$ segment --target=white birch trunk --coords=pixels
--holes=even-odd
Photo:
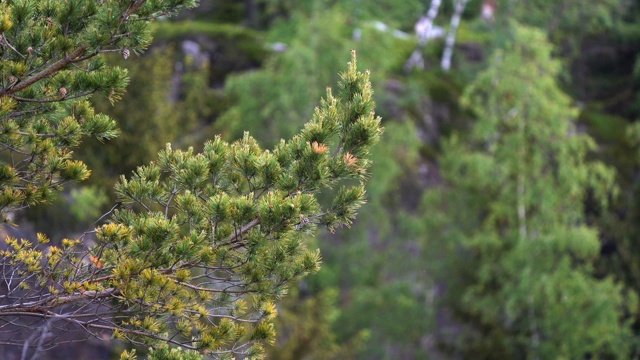
[[[457,30],[459,26],[462,14],[468,1],[469,0],[456,0],[455,4],[454,13],[451,19],[449,30],[445,42],[445,47],[441,63],[441,67],[445,72],[449,70],[451,66],[451,60],[453,52]]]
[[[424,69],[424,60],[422,56],[422,50],[426,44],[428,39],[428,34],[433,30],[433,23],[438,13],[442,0],[432,0],[430,7],[425,17],[420,19],[416,25],[415,29],[419,44],[413,52],[405,64],[404,69],[407,74],[413,67],[417,67],[420,69]]]

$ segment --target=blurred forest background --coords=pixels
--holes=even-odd
[[[118,177],[149,161],[170,141],[174,148],[196,147],[220,133],[230,141],[248,131],[266,147],[295,134],[312,115],[313,107],[349,59],[349,49],[356,49],[360,69],[371,69],[378,113],[384,118],[385,134],[375,151],[367,204],[350,230],[321,236],[315,245],[322,250],[323,270],[300,283],[280,304],[277,342],[269,351],[270,359],[542,359],[561,358],[626,359],[640,356],[640,304],[640,125],[640,3],[633,0],[378,0],[204,0],[196,10],[156,23],[154,45],[142,55],[124,60],[116,53],[109,60],[130,69],[131,81],[126,95],[114,106],[100,96],[93,99],[97,109],[117,119],[123,135],[105,144],[89,140],[75,153],[93,170],[90,180],[66,189],[55,204],[32,209],[20,215],[21,231],[41,231],[57,239],[85,232],[114,202],[112,186]],[[98,342],[64,346],[76,358],[114,359],[122,345]]]

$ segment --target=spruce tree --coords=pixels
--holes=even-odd
[[[596,279],[592,274],[592,264],[599,254],[598,231],[585,222],[584,203],[587,194],[603,201],[612,189],[613,171],[604,164],[588,160],[588,153],[596,148],[594,141],[575,127],[576,109],[571,106],[571,99],[556,86],[559,64],[551,58],[552,47],[548,43],[543,32],[511,23],[511,38],[493,56],[488,68],[480,73],[464,94],[463,102],[477,118],[468,137],[453,136],[444,147],[440,167],[445,184],[442,188],[429,192],[425,201],[429,233],[425,249],[434,255],[432,268],[440,285],[447,287],[441,310],[454,315],[454,321],[461,325],[457,339],[450,339],[444,330],[438,333],[442,345],[456,353],[475,358],[526,358],[531,359],[600,357],[629,358],[629,327],[623,321],[625,298],[620,286],[609,279]]]
[[[300,133],[266,151],[248,134],[230,144],[217,136],[204,144],[203,151],[173,149],[169,143],[149,165],[139,167],[128,177],[122,176],[114,188],[120,199],[109,214],[108,222],[76,239],[64,239],[60,246],[47,246],[48,238],[39,233],[36,241],[8,237],[1,253],[2,278],[6,288],[0,296],[0,318],[2,325],[1,343],[40,351],[64,341],[76,341],[86,337],[115,338],[151,348],[150,359],[230,358],[237,355],[260,358],[263,344],[274,341],[273,319],[277,312],[273,302],[285,295],[290,284],[319,268],[320,255],[305,245],[321,225],[332,231],[351,222],[364,200],[370,149],[382,132],[379,118],[375,116],[369,73],[357,72],[354,51],[347,70],[342,74],[336,97],[330,89]],[[120,52],[125,59],[150,44],[149,21],[195,4],[190,1],[45,1],[19,0],[0,3],[1,142],[3,151],[1,204],[3,213],[49,200],[53,192],[67,182],[86,178],[90,173],[83,164],[71,158],[72,150],[87,135],[106,140],[118,134],[113,120],[93,110],[86,97],[101,92],[113,101],[122,96],[128,78],[125,70],[107,65],[100,53]],[[135,352],[124,352],[122,359],[135,359]]]

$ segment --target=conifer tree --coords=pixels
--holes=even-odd
[[[150,163],[115,184],[119,202],[110,213],[108,222],[78,239],[65,239],[60,246],[46,246],[49,240],[40,233],[35,241],[9,237],[1,254],[3,291],[0,295],[0,343],[40,351],[60,343],[90,337],[124,339],[135,345],[151,347],[150,359],[232,358],[237,355],[260,358],[263,344],[274,341],[273,319],[276,314],[274,301],[285,295],[290,284],[319,268],[320,255],[305,245],[320,225],[332,231],[351,222],[364,200],[370,147],[381,135],[380,119],[375,116],[369,74],[356,71],[355,51],[347,71],[342,74],[337,97],[330,90],[300,133],[266,151],[249,135],[229,144],[218,136],[204,144],[203,152],[173,149],[170,144]],[[100,53],[118,51],[126,58],[150,43],[148,21],[192,5],[191,1],[47,1],[17,0],[0,3],[1,143],[6,156],[2,160],[2,208],[4,212],[45,201],[65,182],[84,179],[90,174],[83,164],[71,158],[71,150],[86,135],[108,140],[117,134],[114,121],[94,112],[85,97],[100,91],[114,101],[122,95],[127,81],[126,70],[106,65]],[[135,352],[124,352],[122,359],[135,359]]]
[[[248,130],[260,141],[267,144],[276,143],[281,138],[290,138],[313,111],[315,105],[308,99],[314,99],[322,95],[322,86],[335,82],[337,74],[327,70],[339,66],[342,54],[351,49],[357,49],[359,61],[369,67],[377,69],[373,83],[380,87],[390,71],[404,54],[394,52],[394,47],[404,45],[388,34],[381,33],[370,26],[361,29],[362,41],[355,41],[347,36],[353,30],[350,18],[337,6],[322,8],[319,0],[314,6],[315,10],[309,16],[297,11],[285,24],[276,27],[266,36],[273,37],[287,44],[286,51],[273,53],[266,59],[262,67],[254,71],[234,74],[227,77],[224,91],[231,104],[221,116],[214,126],[227,138],[237,138],[242,136],[243,131]],[[378,54],[387,52],[389,56],[381,57]]]
[[[0,3],[0,92],[1,146],[0,181],[3,185],[0,200],[0,212],[5,220],[7,212],[51,200],[54,191],[66,182],[88,178],[90,172],[83,163],[72,159],[72,151],[86,135],[106,140],[117,135],[115,121],[102,114],[96,114],[86,99],[90,95],[101,92],[114,102],[121,97],[127,83],[127,73],[124,69],[107,65],[100,54],[107,52],[119,52],[127,59],[131,53],[142,51],[151,41],[149,20],[196,5],[194,0],[148,1],[111,0],[98,2],[86,0],[54,1],[13,0]]]
[[[440,164],[445,187],[429,193],[425,201],[430,231],[426,249],[433,254],[433,269],[438,282],[447,288],[447,295],[442,299],[443,311],[449,311],[462,326],[457,338],[452,340],[443,332],[439,333],[442,344],[459,354],[476,358],[527,358],[531,359],[596,357],[629,358],[629,329],[622,319],[626,303],[621,287],[609,279],[596,279],[592,274],[592,263],[599,253],[598,231],[585,223],[584,202],[588,191],[596,199],[604,199],[612,187],[613,171],[601,163],[588,160],[587,154],[595,149],[595,143],[588,135],[578,132],[574,124],[576,113],[569,97],[562,93],[555,82],[559,66],[551,57],[551,49],[543,32],[511,23],[511,38],[503,48],[495,53],[488,68],[477,76],[465,93],[463,102],[478,117],[467,139],[455,135],[445,146]]]

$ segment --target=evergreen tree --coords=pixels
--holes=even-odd
[[[551,40],[564,55],[577,56],[581,41],[591,36],[610,30],[616,17],[625,11],[619,0],[595,0],[591,2],[589,7],[585,7],[583,2],[579,0],[568,0],[560,2],[551,0],[533,0],[525,2],[510,0],[498,0],[499,10],[498,19],[507,26],[510,19],[515,19],[530,26],[546,29]]]
[[[107,52],[119,52],[125,57],[144,49],[150,42],[149,20],[195,5],[194,0],[150,1],[109,1],[101,3],[87,0],[53,1],[14,0],[0,3],[0,77],[0,118],[2,122],[2,161],[0,165],[2,192],[0,199],[0,211],[5,219],[8,212],[52,199],[53,191],[66,182],[85,179],[90,174],[84,164],[72,159],[72,150],[85,136],[93,136],[103,140],[113,138],[117,133],[114,120],[102,114],[96,114],[86,99],[90,94],[103,93],[113,102],[121,97],[127,83],[127,73],[124,69],[107,65],[100,54]]]
[[[2,343],[36,351],[49,348],[64,340],[78,340],[80,336],[111,337],[151,347],[150,359],[198,359],[204,354],[219,358],[240,356],[260,357],[263,343],[273,342],[274,301],[285,295],[290,284],[319,268],[319,254],[305,245],[320,225],[332,231],[351,222],[364,199],[370,148],[381,134],[380,119],[375,116],[369,74],[356,71],[355,51],[347,71],[341,77],[338,94],[335,98],[330,90],[303,130],[287,142],[283,140],[271,150],[262,150],[249,134],[230,144],[218,137],[205,143],[202,152],[175,150],[168,144],[157,160],[139,168],[128,178],[123,176],[115,187],[119,200],[108,222],[94,230],[95,242],[86,241],[90,232],[77,239],[64,239],[60,246],[47,246],[48,238],[39,233],[36,242],[8,237],[2,254],[2,275],[6,288],[0,299],[0,318],[4,323]],[[194,4],[182,1],[47,1],[19,0],[0,3],[2,127],[0,140],[7,155],[3,163],[2,204],[4,212],[50,199],[52,189],[68,181],[84,179],[90,174],[82,163],[72,160],[70,148],[78,145],[83,137],[91,134],[105,140],[116,135],[114,120],[94,112],[85,97],[100,91],[115,101],[121,96],[127,82],[126,71],[106,64],[100,53],[118,50],[125,58],[149,44],[148,21]],[[135,359],[135,352],[124,352],[122,359]]]
[[[411,253],[411,242],[417,237],[407,237],[404,231],[407,216],[403,196],[411,197],[417,202],[415,194],[398,196],[403,184],[413,181],[420,142],[409,115],[392,109],[407,98],[397,99],[385,87],[385,81],[401,68],[407,52],[411,51],[412,43],[375,28],[364,16],[355,23],[341,5],[327,9],[317,8],[307,11],[294,12],[288,22],[274,25],[266,35],[270,39],[286,42],[286,51],[271,54],[261,69],[231,76],[225,84],[225,93],[230,97],[231,107],[214,126],[230,138],[241,136],[241,129],[251,129],[261,141],[269,143],[290,136],[314,106],[309,101],[321,85],[331,83],[334,75],[325,71],[339,61],[340,55],[347,48],[357,48],[359,61],[377,70],[372,82],[382,90],[377,92],[378,112],[385,111],[385,136],[372,152],[375,162],[371,168],[372,180],[366,185],[370,200],[349,234],[324,236],[318,244],[323,254],[323,271],[301,285],[307,293],[299,304],[289,299],[282,303],[283,318],[276,323],[279,336],[276,348],[270,352],[274,359],[319,358],[350,358],[348,353],[369,358],[420,355],[420,339],[429,326],[421,320],[425,318],[424,297],[426,286],[416,285],[413,265],[418,265],[416,253]],[[373,2],[359,5],[363,12],[369,12],[381,5]],[[340,302],[327,302],[327,295],[337,291]],[[351,38],[354,28],[361,28],[361,39],[357,41]],[[389,87],[393,89],[401,81],[391,79]],[[307,304],[315,304],[325,310],[321,312]]]
[[[630,331],[623,319],[626,299],[620,287],[610,279],[596,279],[592,274],[592,264],[599,254],[598,231],[585,223],[584,202],[588,191],[596,199],[604,199],[611,190],[613,172],[601,163],[587,160],[587,153],[595,149],[593,139],[575,129],[576,110],[571,107],[571,101],[555,84],[560,65],[550,57],[552,49],[542,32],[512,23],[510,40],[493,56],[488,68],[480,73],[465,93],[463,102],[478,117],[468,137],[454,136],[444,147],[440,167],[446,185],[428,193],[425,200],[429,236],[425,248],[434,263],[433,269],[437,283],[447,288],[439,311],[454,315],[454,321],[464,326],[455,338],[440,329],[437,334],[442,346],[456,353],[475,358],[574,358],[608,356],[622,359],[630,357]]]
[[[354,29],[349,17],[337,7],[327,9],[317,8],[310,15],[295,12],[289,22],[275,26],[267,35],[271,39],[286,43],[286,51],[273,53],[258,70],[234,74],[228,77],[225,83],[225,93],[231,105],[221,116],[214,127],[229,139],[235,139],[241,137],[244,130],[250,131],[260,141],[269,144],[276,143],[282,138],[288,138],[293,135],[307,117],[313,112],[314,104],[308,100],[321,96],[321,88],[336,81],[336,75],[327,69],[335,68],[339,65],[341,55],[350,49],[357,49],[359,62],[370,68],[378,69],[372,81],[376,86],[381,86],[386,73],[399,63],[404,55],[400,52],[394,51],[394,47],[402,46],[403,42],[369,27],[363,29],[361,42],[354,41],[350,36]],[[379,53],[387,53],[389,56],[379,57]]]
[[[87,165],[92,175],[85,181],[67,186],[62,194],[51,203],[41,204],[28,208],[23,219],[34,225],[38,231],[51,236],[54,243],[73,234],[81,233],[90,228],[97,218],[108,210],[116,199],[113,189],[113,185],[121,174],[129,174],[139,165],[155,157],[158,150],[164,147],[167,142],[176,143],[180,137],[194,130],[197,116],[209,108],[200,101],[193,101],[190,96],[196,91],[200,97],[208,96],[212,98],[208,87],[200,81],[187,87],[188,91],[184,98],[172,98],[172,80],[181,77],[174,75],[174,58],[172,50],[155,47],[134,61],[122,59],[119,55],[109,54],[105,57],[109,64],[122,67],[128,65],[129,82],[126,95],[115,104],[110,102],[106,97],[98,95],[90,98],[95,112],[117,119],[119,135],[115,138],[105,142],[94,138],[86,138],[75,152],[77,158]],[[184,78],[206,79],[206,69],[203,68],[187,74],[182,74]],[[96,199],[81,195],[102,195]]]
[[[321,285],[316,289],[318,282],[311,279],[321,277],[319,273],[304,280],[281,304],[276,322],[277,337],[274,346],[268,349],[268,358],[286,360],[311,359],[353,359],[362,349],[368,336],[368,331],[364,330],[349,338],[338,338],[334,329],[340,322],[338,315],[340,311],[337,306],[338,296],[338,291]],[[323,264],[322,274],[326,270]]]
[[[364,346],[357,352],[358,358],[370,359],[423,358],[428,357],[421,341],[431,326],[426,320],[431,309],[424,307],[430,290],[424,270],[425,265],[418,250],[421,227],[416,223],[413,204],[418,204],[419,198],[415,200],[418,186],[415,182],[420,142],[417,136],[415,127],[408,119],[403,122],[386,122],[384,139],[372,152],[375,162],[371,168],[372,178],[367,187],[370,200],[365,208],[360,212],[358,220],[348,234],[342,233],[321,243],[320,247],[324,256],[323,271],[315,276],[339,289],[342,300],[334,330],[339,339],[349,339],[360,336],[364,330],[368,333]]]
[[[217,129],[231,139],[239,138],[245,130],[250,131],[260,142],[276,144],[281,138],[290,138],[306,117],[313,112],[314,104],[308,100],[321,96],[321,90],[325,85],[334,82],[335,74],[327,72],[327,68],[335,67],[338,60],[336,54],[344,53],[352,47],[344,36],[344,16],[335,11],[329,13],[315,14],[310,18],[297,13],[288,26],[293,35],[288,39],[279,39],[279,41],[288,41],[287,50],[281,53],[274,53],[259,70],[229,76],[225,84],[225,92],[232,105],[221,117],[216,125]],[[361,62],[365,57],[360,53]]]
[[[183,65],[185,59],[177,56],[172,48],[155,47],[129,66],[130,80],[126,96],[115,104],[111,104],[103,97],[94,97],[92,101],[96,110],[118,120],[118,125],[121,135],[105,144],[91,139],[82,144],[79,155],[92,170],[93,175],[89,182],[107,188],[111,187],[121,174],[129,174],[139,165],[155,157],[159,149],[169,142],[183,144],[185,136],[197,129],[200,121],[204,121],[205,114],[210,108],[203,97],[214,98],[207,82],[207,64],[201,64],[200,68],[184,69],[179,73],[174,70],[178,61]],[[109,58],[108,62],[121,66],[126,65],[126,60]],[[184,145],[197,145],[192,142]]]

